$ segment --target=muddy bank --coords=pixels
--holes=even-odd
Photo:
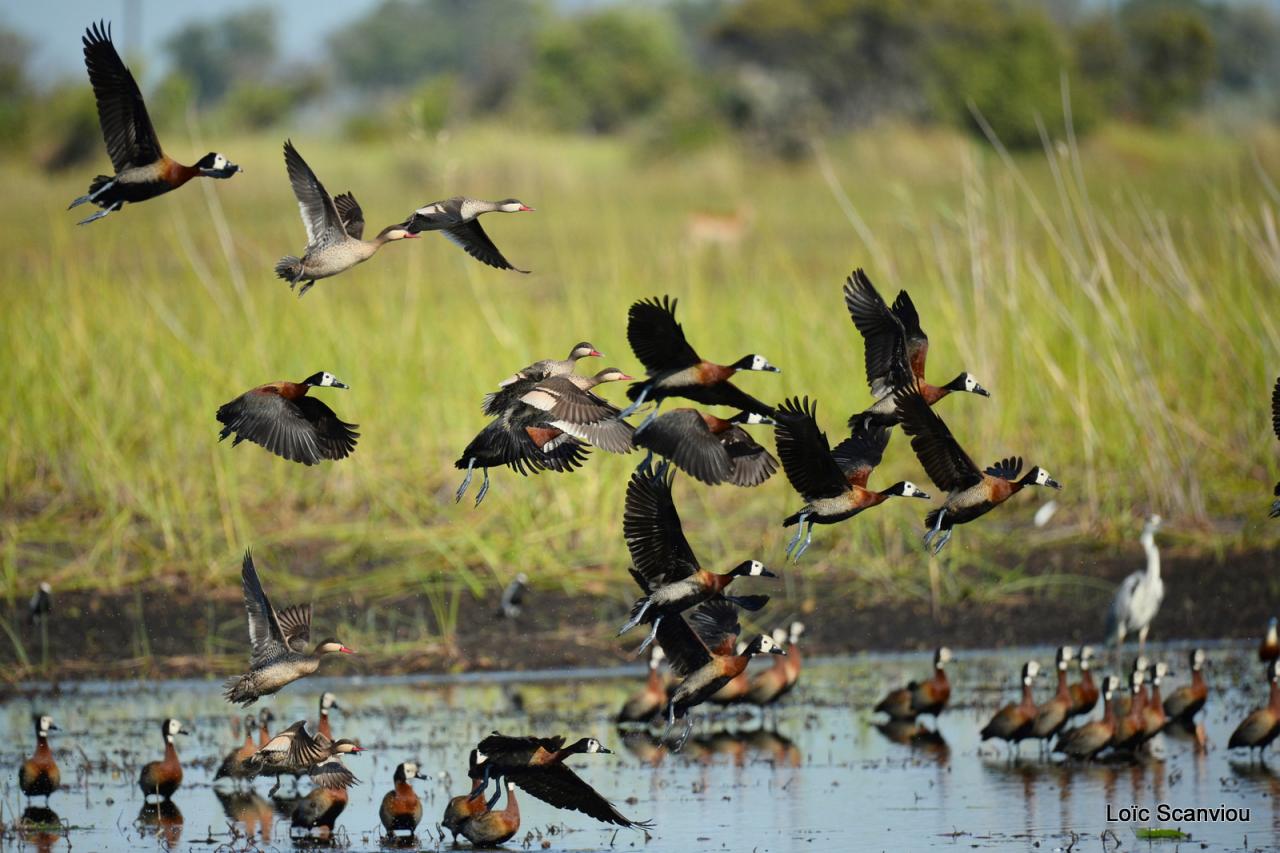
[[[958,648],[1101,641],[1104,615],[1116,583],[1145,563],[1140,555],[1058,550],[1047,556],[1028,555],[1007,562],[1009,581],[993,596],[990,582],[933,607],[927,598],[896,598],[892,589],[872,594],[846,574],[812,564],[785,568],[800,580],[766,589],[775,598],[763,614],[766,627],[799,615],[807,623],[806,646],[815,654],[928,648],[943,642]],[[341,638],[363,654],[332,668],[333,672],[404,673],[612,665],[629,660],[626,651],[640,636],[619,641],[612,634],[624,619],[631,587],[609,582],[618,572],[602,569],[586,572],[588,592],[571,593],[534,586],[520,615],[513,620],[495,616],[498,589],[484,598],[461,592],[449,600],[445,613],[423,595],[317,600],[313,641],[344,626]],[[232,674],[247,655],[246,627],[238,588],[203,591],[146,588],[115,595],[59,593],[50,627],[48,677],[55,679],[167,677]],[[1244,638],[1257,636],[1267,618],[1280,610],[1280,560],[1272,552],[1244,552],[1215,558],[1163,556],[1166,597],[1152,632],[1153,639]],[[9,683],[40,677],[40,632],[28,622],[24,607],[14,607],[8,616],[30,660],[24,667],[9,644],[1,655]]]

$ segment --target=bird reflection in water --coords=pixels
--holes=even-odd
[[[944,765],[949,761],[949,746],[939,731],[916,721],[891,719],[886,722],[876,724],[875,728],[888,740],[894,743],[911,747],[913,751]]]
[[[158,838],[167,847],[174,847],[180,842],[184,823],[183,815],[175,803],[168,799],[157,802],[144,803],[139,812],[136,823],[143,831]]]
[[[275,814],[271,804],[255,791],[214,791],[228,819],[249,839],[260,835],[260,840],[265,843],[270,843]]]
[[[17,828],[18,834],[24,844],[32,847],[39,853],[49,853],[57,841],[67,836],[58,814],[48,807],[30,806],[23,813]],[[68,849],[70,843],[68,838]]]

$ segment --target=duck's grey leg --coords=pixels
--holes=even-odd
[[[955,528],[948,528],[943,532],[941,537],[933,550],[933,555],[936,556],[949,541],[953,534]]]
[[[642,461],[637,467],[637,471],[650,471],[654,454],[650,448]]]
[[[945,507],[940,509],[933,528],[926,533],[923,538],[923,542],[927,547],[931,541],[940,531],[946,511]]]
[[[474,800],[483,796],[484,792],[487,788],[491,777],[491,765],[486,763],[483,768],[483,772],[482,783],[469,798],[469,800]],[[501,789],[501,785],[499,785],[499,790]]]
[[[474,506],[478,507],[483,500],[489,489],[490,481],[487,467],[483,469],[484,478],[475,500]]]
[[[787,557],[790,557],[793,550],[799,543],[802,537],[803,533],[804,524],[810,513],[801,513],[797,521],[797,529],[795,535],[789,541],[786,550]]]
[[[298,294],[299,298],[305,295],[306,292],[315,284],[315,280],[313,279],[308,281],[299,289]]]
[[[684,731],[681,735],[676,744],[672,749],[673,752],[680,752],[686,744],[692,732],[694,722],[692,713],[687,715],[687,721]]]
[[[123,202],[116,202],[110,206],[102,209],[78,223],[80,225],[85,225],[105,217],[111,213],[119,210],[123,207]]]
[[[646,399],[649,391],[649,384],[642,386],[639,394],[634,402],[623,410],[616,416],[620,419],[624,419],[632,415]]]
[[[641,431],[654,421],[660,408],[662,400],[660,400],[655,404],[654,408],[638,426],[635,431],[637,433]]]
[[[459,502],[469,486],[472,479],[474,466],[476,461],[473,456],[468,461],[465,477],[461,484],[456,491],[455,498],[455,503]]]
[[[813,530],[815,521],[811,519],[808,522],[806,535],[803,543],[796,552],[793,558],[793,562],[797,563],[801,556],[807,549],[811,543]],[[798,530],[797,536],[800,534]]]
[[[652,629],[635,653],[636,657],[640,656],[656,638],[660,622],[664,618],[660,615],[653,620]]]
[[[645,614],[651,605],[651,599],[647,596],[641,601],[644,601],[637,613],[625,624],[621,627],[616,636],[620,636],[636,626],[641,622]]]

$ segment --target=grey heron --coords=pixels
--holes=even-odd
[[[1121,648],[1127,635],[1134,632],[1138,634],[1140,651],[1144,649],[1150,626],[1158,611],[1164,595],[1164,586],[1160,571],[1160,557],[1155,541],[1155,534],[1163,521],[1158,514],[1148,518],[1139,539],[1147,556],[1147,570],[1130,574],[1122,583],[1116,593],[1107,616],[1106,631],[1108,641]]]

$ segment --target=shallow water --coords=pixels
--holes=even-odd
[[[397,763],[415,758],[431,780],[417,783],[427,814],[418,836],[423,848],[445,847],[434,826],[449,796],[467,792],[466,754],[488,731],[598,737],[618,754],[576,756],[570,764],[630,818],[657,824],[647,844],[641,832],[605,826],[575,812],[559,812],[526,795],[519,795],[524,824],[509,847],[575,851],[640,848],[650,851],[729,850],[1064,850],[1078,833],[1077,850],[1146,848],[1129,822],[1107,821],[1107,806],[1219,806],[1250,810],[1247,822],[1141,824],[1181,828],[1194,837],[1180,849],[1276,849],[1280,844],[1280,775],[1224,748],[1231,729],[1266,693],[1251,651],[1210,650],[1207,754],[1197,754],[1190,741],[1163,735],[1155,741],[1156,755],[1136,764],[1069,766],[1039,759],[1035,744],[1023,744],[1021,761],[1011,763],[1002,749],[978,744],[977,731],[997,706],[1015,697],[1016,668],[1028,655],[1051,664],[1051,651],[961,652],[952,667],[953,703],[939,723],[941,741],[902,746],[878,731],[869,710],[885,689],[929,669],[926,655],[865,656],[806,661],[800,687],[764,726],[754,710],[701,723],[683,753],[663,755],[644,735],[623,736],[611,724],[612,713],[643,679],[640,669],[411,679],[315,679],[290,687],[270,704],[280,726],[315,713],[320,691],[334,690],[343,709],[333,716],[335,735],[357,738],[372,751],[349,757],[348,765],[362,779],[339,823],[347,850],[379,850],[378,806]],[[245,850],[245,829],[255,831],[260,848],[290,849],[288,823],[262,799],[271,783],[259,780],[256,797],[242,796],[237,838],[210,782],[221,757],[238,743],[214,681],[77,685],[58,695],[15,700],[0,705],[5,742],[2,799],[6,824],[26,805],[16,787],[16,769],[32,742],[30,712],[51,713],[62,729],[52,741],[67,787],[52,797],[51,808],[72,828],[65,834],[2,835],[0,848],[69,851],[133,849]],[[160,719],[177,716],[193,734],[177,739],[186,777],[162,826],[138,821],[144,805],[136,781],[140,764],[161,756]],[[1186,681],[1185,651],[1169,649],[1175,672],[1166,690]],[[1052,678],[1041,676],[1037,697],[1048,698]]]

